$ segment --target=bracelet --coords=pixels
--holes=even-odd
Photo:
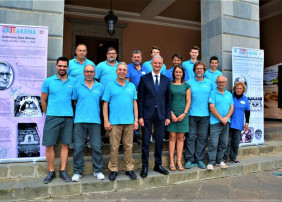
[[[138,122],[138,119],[135,119],[135,122]]]
[[[185,115],[188,115],[186,114],[188,113],[184,112]]]

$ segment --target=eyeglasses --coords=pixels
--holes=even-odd
[[[4,77],[5,74],[6,78],[10,78],[12,74],[8,73],[0,73],[0,78]]]
[[[87,75],[89,73],[92,74],[96,71],[84,71]]]
[[[58,67],[62,67],[67,68],[69,66],[63,65],[57,65]]]
[[[204,68],[195,68],[195,70],[204,70]]]
[[[106,53],[109,55],[116,55],[118,53]]]
[[[217,81],[217,83],[226,83],[226,81]]]

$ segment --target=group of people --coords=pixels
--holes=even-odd
[[[125,174],[131,179],[136,179],[137,176],[134,171],[134,160],[132,155],[133,139],[142,130],[142,169],[140,175],[144,179],[148,176],[150,139],[153,133],[155,140],[155,164],[153,170],[165,175],[170,174],[162,165],[162,158],[163,142],[165,131],[169,132],[169,153],[170,163],[169,167],[171,171],[188,169],[194,166],[204,169],[213,170],[213,166],[217,164],[222,168],[227,168],[226,162],[229,158],[234,163],[239,163],[237,156],[241,130],[248,128],[250,109],[247,97],[243,94],[247,88],[243,82],[235,83],[233,95],[225,89],[227,78],[217,69],[218,63],[218,58],[213,56],[210,60],[211,69],[206,70],[206,65],[197,59],[200,50],[197,46],[193,46],[190,51],[191,59],[182,63],[182,58],[178,53],[172,56],[173,67],[167,68],[163,62],[159,47],[153,46],[151,52],[152,60],[142,63],[142,51],[134,50],[131,55],[132,64],[117,61],[117,52],[115,48],[109,47],[106,54],[107,60],[96,65],[86,58],[88,48],[83,44],[79,44],[75,49],[76,57],[69,61],[64,57],[58,58],[56,64],[57,74],[48,78],[43,82],[41,99],[42,107],[46,117],[43,133],[43,144],[46,148],[46,156],[49,172],[43,183],[50,183],[56,176],[54,166],[55,155],[54,147],[59,139],[61,143],[61,164],[59,176],[64,182],[79,181],[84,171],[83,151],[88,137],[92,149],[93,173],[99,181],[105,179],[102,168],[103,164],[101,146],[101,124],[109,135],[110,147],[110,156],[108,166],[109,172],[109,180],[114,181],[118,174],[118,153],[121,140],[124,148]],[[73,175],[71,179],[66,171],[66,167],[69,149],[68,145],[73,143],[74,148],[73,161]],[[208,166],[203,163],[208,136],[210,140],[208,151]],[[186,162],[184,168],[181,162],[183,147]],[[176,147],[177,161],[173,160]]]

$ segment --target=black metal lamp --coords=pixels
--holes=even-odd
[[[116,25],[118,18],[119,17],[115,16],[112,10],[112,0],[111,1],[111,10],[110,10],[108,15],[104,17],[104,19],[106,23],[107,27],[107,31],[110,36],[112,36],[115,32]]]

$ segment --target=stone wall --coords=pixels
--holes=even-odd
[[[0,0],[0,22],[4,24],[30,25],[35,26],[48,26],[48,68],[47,72],[48,76],[54,75],[56,71],[55,67],[56,59],[62,55],[63,38],[64,0],[41,1],[37,0],[14,1]]]
[[[231,55],[232,47],[242,47],[259,49],[260,47],[259,13],[259,0],[212,0],[201,0],[201,14],[202,36],[202,60],[209,64],[209,58],[214,55],[218,57],[220,61],[219,70],[222,70],[224,74],[228,79],[227,89],[230,90],[232,86],[231,82],[232,78],[232,70]]]

